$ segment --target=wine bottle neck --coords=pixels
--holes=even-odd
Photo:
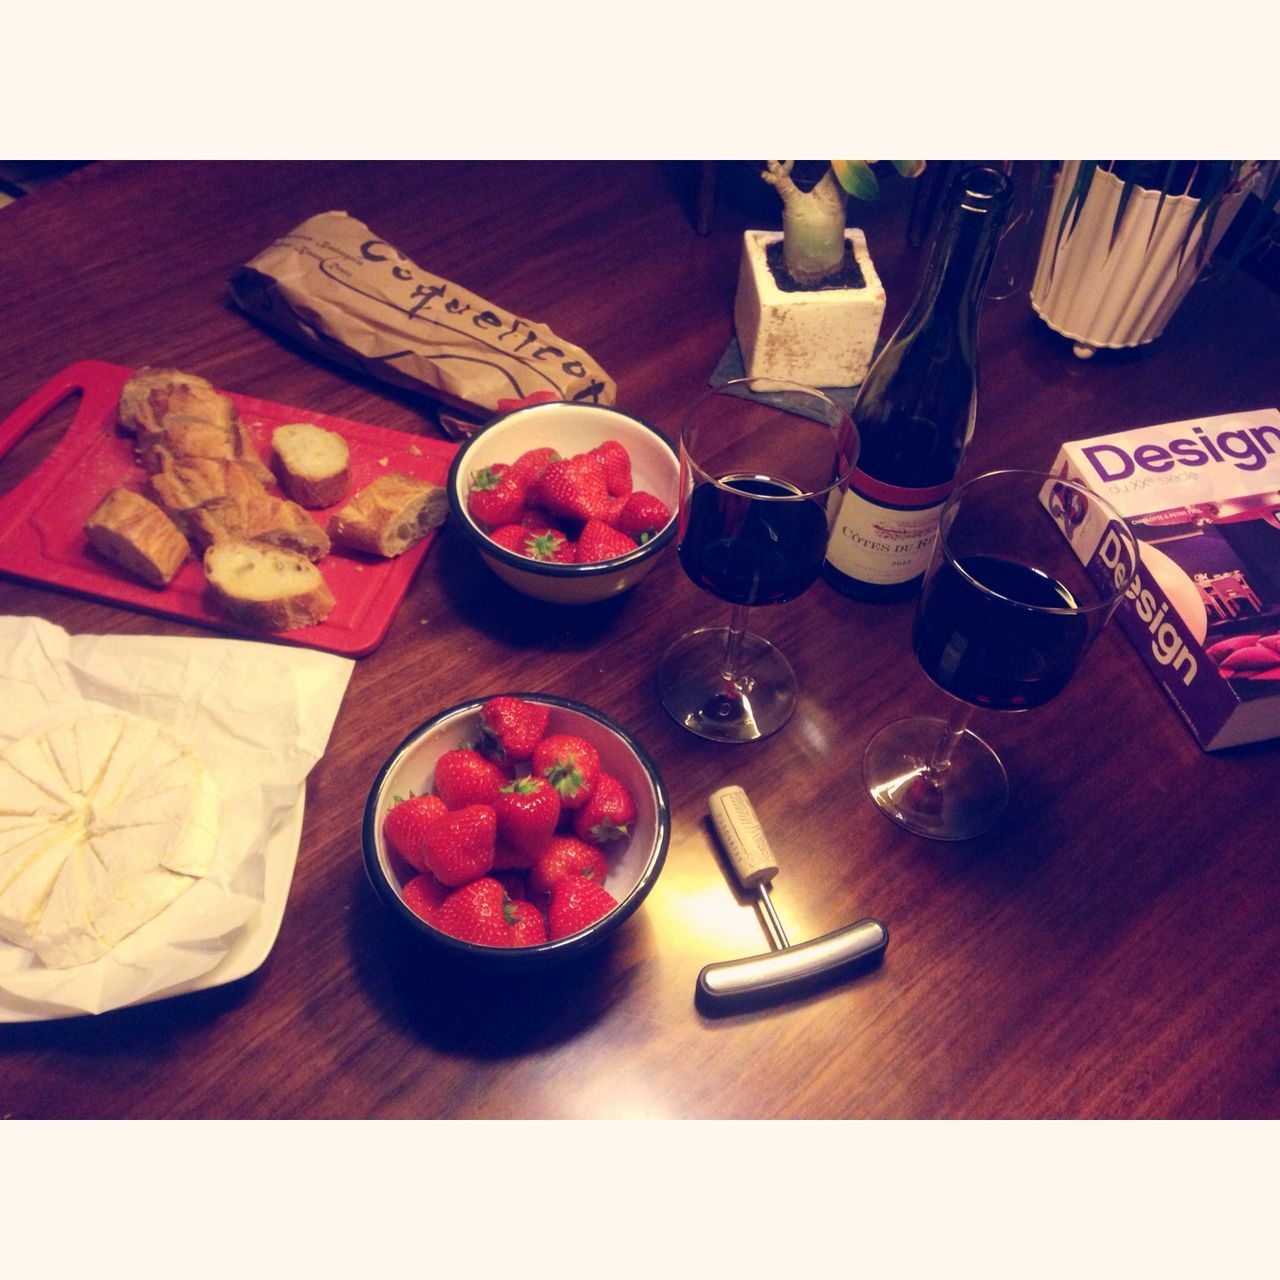
[[[969,170],[952,187],[951,200],[935,242],[918,296],[901,324],[900,333],[905,339],[926,328],[944,325],[954,330],[962,347],[971,354],[976,343],[977,320],[1008,207],[1009,180],[994,170]]]

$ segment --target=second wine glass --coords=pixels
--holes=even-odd
[[[683,416],[680,438],[679,558],[691,581],[733,606],[729,627],[703,627],[685,634],[668,649],[659,667],[659,692],[665,708],[687,729],[710,740],[739,743],[759,739],[783,727],[794,709],[797,684],[788,660],[766,639],[747,630],[748,608],[785,603],[811,587],[820,570],[833,520],[858,453],[858,435],[849,414],[827,395],[815,389],[772,379],[736,379],[700,397]]]
[[[936,543],[913,620],[912,645],[923,672],[956,702],[949,719],[913,716],[885,726],[869,743],[864,758],[864,781],[873,800],[889,818],[917,834],[944,840],[968,839],[986,832],[1008,803],[1008,779],[996,752],[967,726],[974,709],[1019,713],[1046,704],[1063,690],[1132,582],[1138,566],[1138,541],[1122,517],[1101,497],[1073,479],[1033,471],[1003,470],[982,474],[956,488],[943,508]]]

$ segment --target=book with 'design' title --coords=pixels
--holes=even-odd
[[[1280,736],[1280,410],[1270,408],[1144,427],[1062,445],[1053,472],[1077,481],[1103,496],[1126,520],[1139,541],[1141,565],[1115,615],[1203,748],[1213,750]],[[1103,567],[1115,541],[1099,528],[1090,536],[1073,537],[1079,555],[1096,557]]]

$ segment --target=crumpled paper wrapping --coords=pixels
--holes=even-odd
[[[267,882],[267,857],[295,859],[306,776],[323,754],[354,665],[351,660],[306,649],[241,640],[122,636],[75,636],[41,619],[0,615],[0,748],[76,714],[106,708],[158,720],[193,745],[220,789],[219,834],[213,868],[167,908],[93,963],[60,970],[46,968],[27,950],[0,940],[0,1021],[26,1021],[96,1013],[211,985],[208,975],[256,926]]]
[[[313,216],[268,247],[233,275],[230,288],[238,305],[259,322],[325,356],[391,384],[425,394],[481,419],[494,415],[501,400],[518,400],[543,391],[560,400],[612,405],[617,395],[613,380],[585,351],[557,336],[544,324],[521,318],[420,267],[356,219],[338,210]],[[441,424],[450,435],[465,435],[481,426],[441,414]]]

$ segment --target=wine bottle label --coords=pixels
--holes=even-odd
[[[923,489],[905,489],[889,485],[855,471],[838,513],[828,545],[826,559],[836,570],[857,581],[884,586],[896,585],[920,576],[928,566],[938,525],[939,514],[953,483]]]

